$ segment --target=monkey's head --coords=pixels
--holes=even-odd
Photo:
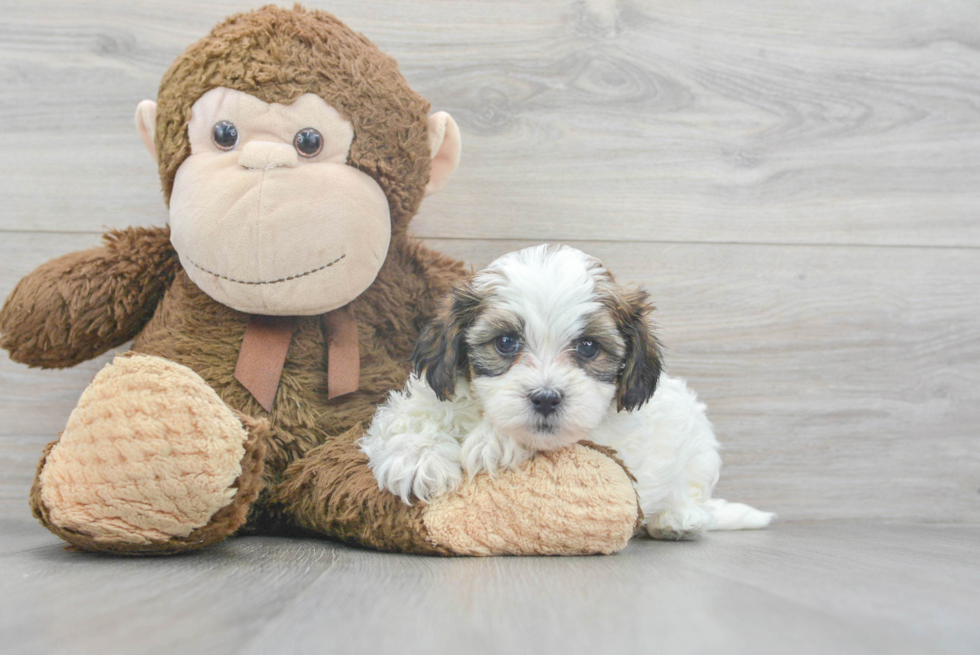
[[[157,102],[143,101],[137,109],[136,124],[145,145],[158,162],[164,193],[170,207],[171,240],[189,277],[212,298],[239,311],[271,315],[313,315],[336,309],[357,297],[373,282],[385,260],[391,239],[402,237],[423,196],[436,192],[453,174],[460,156],[459,130],[450,116],[442,111],[428,117],[429,103],[409,88],[393,60],[327,12],[305,10],[298,6],[290,10],[270,6],[229,18],[184,52],[163,77]]]

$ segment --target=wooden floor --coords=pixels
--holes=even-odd
[[[636,538],[623,553],[611,557],[450,559],[380,554],[325,542],[256,537],[233,539],[203,554],[161,559],[126,559],[64,552],[57,539],[21,519],[0,520],[4,536],[0,544],[0,639],[5,653],[256,653],[564,653],[664,653],[748,655],[887,653],[976,655],[980,641],[980,572],[976,565],[980,526],[782,524],[767,532],[712,533],[698,542],[668,543]]]
[[[712,535],[696,545],[638,541],[617,558],[572,560],[438,560],[378,555],[312,541],[239,539],[203,555],[170,560],[119,560],[66,553],[28,517],[25,498],[40,450],[62,429],[81,391],[110,355],[67,371],[27,370],[0,354],[0,652],[368,652],[375,650],[445,652],[863,652],[980,653],[980,261],[980,4],[972,0],[701,0],[334,0],[307,2],[334,12],[397,58],[409,83],[460,124],[464,144],[462,165],[449,186],[425,202],[412,228],[432,246],[480,266],[506,251],[542,241],[570,243],[600,257],[619,278],[644,283],[653,295],[671,372],[687,378],[707,403],[725,449],[720,495],[779,512],[783,522],[764,533]],[[154,166],[134,133],[132,114],[139,99],[154,97],[161,76],[176,56],[226,14],[260,5],[256,1],[0,0],[0,297],[46,259],[96,244],[104,228],[167,222]]]

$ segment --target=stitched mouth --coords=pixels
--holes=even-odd
[[[326,269],[341,261],[347,255],[343,254],[334,260],[324,265],[301,273],[273,280],[263,281],[253,281],[236,279],[228,276],[217,273],[201,266],[192,260],[188,259],[188,262],[203,272],[221,279],[240,284],[247,285],[268,285],[281,283],[305,277]]]

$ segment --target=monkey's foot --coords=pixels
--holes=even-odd
[[[99,373],[82,395],[59,440],[48,446],[40,463],[30,497],[35,516],[50,530],[79,549],[130,554],[166,554],[200,549],[233,533],[245,522],[247,510],[261,489],[267,423],[234,413],[192,369],[158,357],[128,353],[117,357]]]
[[[381,488],[368,467],[366,455],[355,445],[362,431],[357,427],[314,449],[287,469],[285,482],[271,492],[276,510],[308,531],[381,550],[449,555],[566,555],[609,554],[622,550],[638,526],[640,511],[629,474],[610,453],[583,444],[556,452],[538,455],[515,470],[505,471],[492,478],[485,473],[462,485],[457,492],[439,498],[428,504],[417,502],[410,506],[393,494]]]
[[[509,470],[494,477],[482,474],[460,488],[458,493],[441,497],[424,508],[423,520],[430,541],[460,555],[569,555],[612,554],[624,548],[638,525],[639,513],[637,498],[629,476],[621,464],[605,452],[586,445],[576,445],[556,452],[538,454],[515,470]]]

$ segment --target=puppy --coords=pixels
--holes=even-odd
[[[504,255],[449,295],[436,318],[422,331],[413,356],[415,371],[402,392],[394,392],[380,408],[360,445],[380,486],[409,502],[424,501],[455,490],[464,477],[516,467],[539,451],[553,451],[585,439],[615,449],[633,475],[648,533],[655,538],[680,539],[695,536],[706,529],[762,528],[774,515],[743,505],[710,498],[721,467],[717,441],[703,405],[683,381],[662,373],[660,347],[648,317],[652,310],[646,291],[619,286],[599,261],[572,247],[543,245]]]

